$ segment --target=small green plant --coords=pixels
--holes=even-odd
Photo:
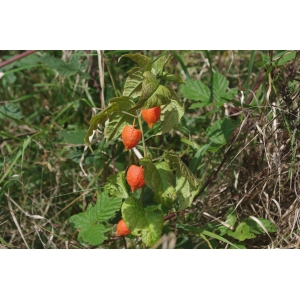
[[[174,211],[180,211],[188,207],[191,203],[200,186],[200,182],[194,176],[178,155],[172,150],[166,151],[163,155],[156,157],[147,150],[143,131],[141,110],[143,109],[147,124],[151,127],[160,118],[161,134],[169,133],[180,120],[184,112],[183,103],[172,88],[164,83],[171,81],[181,83],[181,78],[164,70],[166,65],[173,57],[164,51],[160,56],[153,61],[149,58],[140,54],[126,54],[121,57],[127,57],[139,64],[127,72],[129,75],[126,81],[122,96],[110,99],[107,107],[91,119],[85,141],[92,150],[89,138],[100,124],[105,124],[104,135],[106,142],[117,141],[121,134],[126,151],[136,146],[140,166],[130,165],[127,174],[127,183],[124,179],[125,173],[123,171],[110,177],[103,189],[109,192],[107,197],[111,197],[111,201],[119,203],[117,199],[123,199],[121,210],[122,218],[126,223],[133,236],[140,236],[144,244],[150,248],[161,238],[164,219],[169,210]],[[86,212],[70,217],[70,223],[81,231],[79,238],[94,245],[103,242],[103,236],[105,228],[100,222],[97,216],[102,214],[99,199],[95,206],[99,208],[98,215],[91,213],[95,208],[90,204]],[[138,142],[142,136],[142,147],[138,147]],[[131,187],[133,194],[129,196],[128,185]],[[149,117],[152,108],[155,108],[154,115]],[[139,129],[134,128],[135,123],[139,123]],[[143,191],[135,191],[141,187]],[[150,203],[145,199],[151,198]],[[143,156],[139,153],[143,149]],[[80,215],[80,222],[76,221]],[[101,231],[101,238],[98,236]]]
[[[237,216],[235,211],[233,207],[230,207],[227,212],[225,222],[210,222],[204,225],[199,227],[181,224],[178,225],[178,227],[184,230],[200,236],[204,241],[207,244],[208,248],[213,248],[217,247],[218,241],[223,242],[230,245],[230,248],[235,249],[245,249],[246,247],[243,242],[246,240],[254,239],[257,235],[266,234],[270,237],[269,233],[273,233],[277,231],[275,225],[268,220],[263,218],[250,217],[243,220],[239,223],[237,221]],[[210,237],[212,240],[208,240]]]

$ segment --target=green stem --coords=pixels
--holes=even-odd
[[[142,140],[144,153],[144,157],[148,156],[147,155],[146,151],[146,147],[144,137],[143,131],[142,124],[141,116],[138,117],[139,125],[142,135]]]

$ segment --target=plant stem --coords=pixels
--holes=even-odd
[[[139,125],[140,129],[142,133],[142,140],[144,153],[144,157],[145,157],[147,156],[145,143],[143,131],[142,124],[141,116],[138,117]]]

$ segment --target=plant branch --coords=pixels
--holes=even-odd
[[[38,50],[28,50],[20,54],[16,55],[10,59],[6,60],[7,61],[0,62],[0,68],[1,68],[16,61],[21,59],[37,51]]]

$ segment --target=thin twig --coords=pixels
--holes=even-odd
[[[11,199],[9,195],[5,193],[5,194],[7,198],[8,203],[8,207],[10,211],[12,218],[21,236],[21,237],[23,240],[27,248],[30,249],[27,243],[20,227],[13,210],[11,202]]]

